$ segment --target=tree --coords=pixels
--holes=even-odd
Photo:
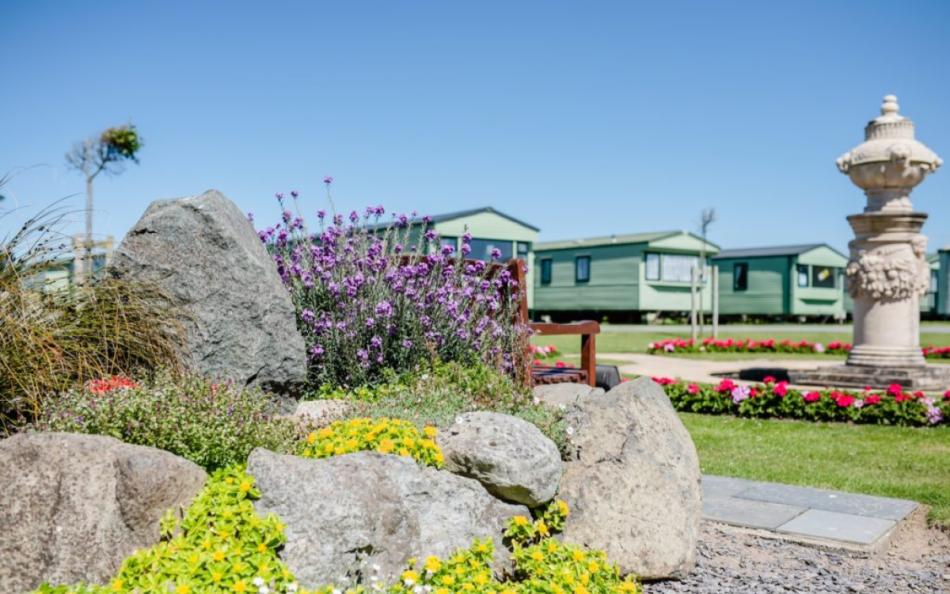
[[[143,142],[134,125],[128,125],[108,128],[97,137],[93,136],[75,144],[66,155],[67,164],[84,175],[86,182],[86,192],[84,257],[85,263],[84,270],[92,271],[93,227],[93,180],[101,173],[116,175],[122,172],[126,161],[138,162],[137,152],[143,147]]]

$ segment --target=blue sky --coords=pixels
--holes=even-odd
[[[0,170],[17,173],[0,208],[41,206],[64,196],[80,208],[83,179],[65,168],[63,155],[73,142],[113,124],[135,122],[146,140],[139,166],[96,182],[96,232],[122,236],[151,200],[219,189],[262,222],[278,219],[273,192],[298,189],[314,211],[324,206],[322,178],[332,174],[338,204],[345,209],[380,203],[393,210],[433,213],[489,205],[541,226],[543,240],[665,229],[695,229],[700,209],[715,205],[720,216],[709,237],[726,247],[826,241],[843,250],[851,233],[844,216],[861,210],[865,198],[834,166],[834,158],[861,141],[865,122],[876,115],[883,94],[898,94],[903,112],[917,123],[918,137],[948,160],[950,149],[950,2],[415,2],[61,2],[1,0],[0,70],[4,79],[0,115]],[[914,191],[915,206],[931,215],[925,230],[933,247],[950,244],[950,165]]]

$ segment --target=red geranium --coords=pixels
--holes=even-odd
[[[873,394],[867,396],[864,400],[865,405],[872,405],[880,403],[881,399],[880,395]]]
[[[779,396],[784,398],[786,396],[788,389],[787,387],[789,382],[783,381],[776,384],[773,389],[774,393]]]
[[[96,394],[102,394],[111,392],[120,389],[131,389],[138,388],[139,384],[130,378],[123,376],[115,375],[107,378],[101,378],[90,380],[86,385],[86,389],[90,392]]]
[[[837,406],[844,408],[851,406],[855,402],[855,398],[849,395],[845,394],[841,394],[836,400]]]
[[[804,400],[809,403],[818,401],[821,397],[820,392],[812,391],[807,393],[803,396]]]
[[[698,385],[694,383],[690,383],[687,387],[687,392],[694,395],[698,393],[700,389]],[[948,392],[947,398],[950,399],[950,392]]]
[[[770,375],[763,377],[763,382],[766,384],[772,384],[776,382],[776,378]]]
[[[721,381],[716,388],[716,391],[721,392],[730,392],[737,386],[732,380],[727,378]]]

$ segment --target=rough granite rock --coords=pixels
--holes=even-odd
[[[209,376],[281,391],[293,391],[306,377],[305,343],[296,326],[294,307],[271,259],[252,226],[234,203],[217,191],[211,190],[199,196],[153,202],[119,245],[112,267],[112,275],[158,286],[170,299],[187,333],[184,359],[194,370]]]
[[[153,545],[158,541],[160,517],[169,509],[186,506],[202,487],[207,477],[201,468],[189,461],[158,449],[126,444],[111,437],[62,433],[22,433],[0,441],[0,482],[3,486],[3,502],[0,506],[0,592],[15,593],[31,591],[45,581],[53,584],[106,583],[116,572],[124,559],[135,550]]]
[[[695,446],[661,387],[647,377],[619,385],[601,397],[583,399],[565,414],[575,455],[567,464],[559,496],[572,507],[563,535],[566,541],[604,550],[621,569],[647,579],[684,576],[694,566],[701,515],[701,476]]]
[[[533,397],[540,402],[555,407],[563,408],[571,406],[577,403],[581,399],[590,396],[600,396],[604,394],[603,388],[593,388],[586,384],[572,383],[555,383],[557,384],[538,385],[533,388]]]
[[[248,459],[248,472],[254,476],[262,497],[254,504],[259,513],[277,513],[286,526],[287,541],[280,556],[304,587],[317,587],[331,583],[340,584],[340,577],[367,584],[371,575],[377,575],[385,584],[397,580],[409,557],[423,558],[429,555],[446,556],[460,548],[468,548],[474,538],[493,537],[500,566],[507,562],[500,538],[507,519],[517,514],[528,515],[526,507],[501,502],[490,495],[477,481],[419,465],[409,458],[370,452],[362,452],[323,459],[308,459],[256,448]],[[374,564],[379,566],[378,574],[368,569]]]
[[[454,424],[439,433],[437,440],[445,456],[445,468],[451,472],[478,480],[490,493],[502,499],[535,507],[551,500],[556,493],[563,471],[563,465],[557,446],[534,425],[517,417],[491,412],[471,412],[459,416]]]

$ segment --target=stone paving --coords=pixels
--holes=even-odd
[[[917,509],[918,504],[912,501],[755,481],[710,475],[703,475],[703,507],[704,519],[746,528],[770,532],[776,537],[835,546],[872,550],[885,546],[898,523]]]

